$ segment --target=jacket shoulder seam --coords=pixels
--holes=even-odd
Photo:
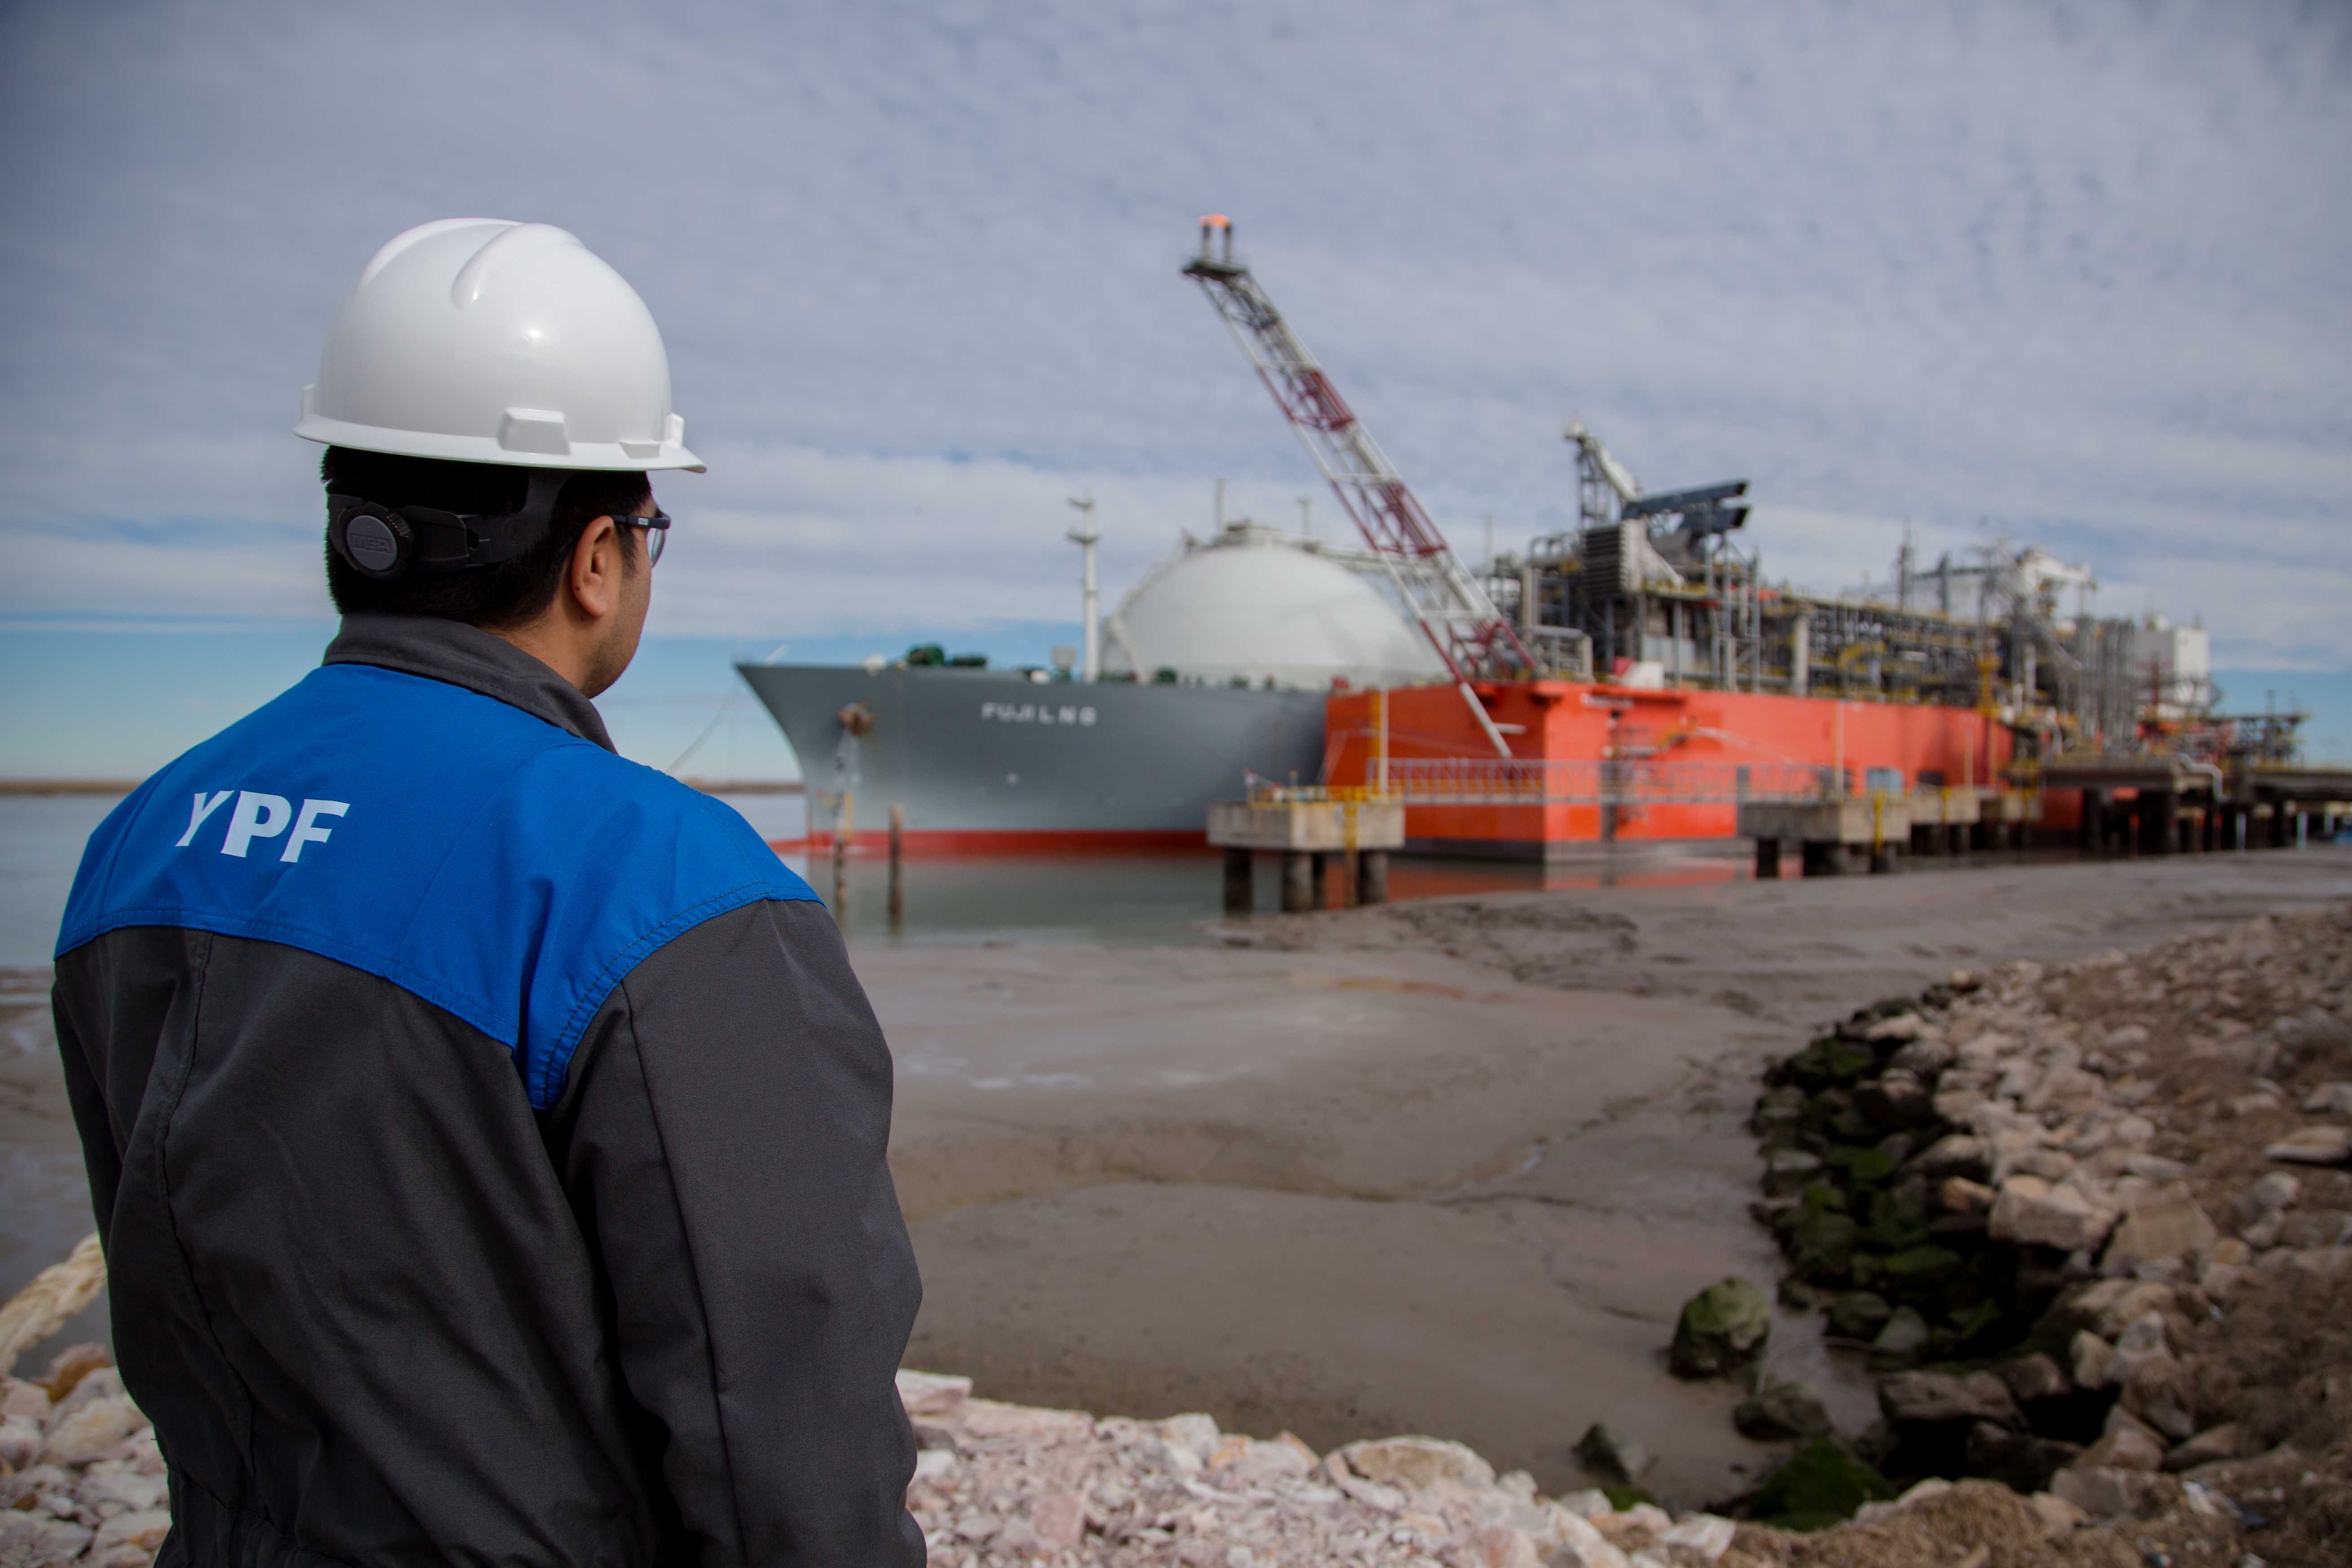
[[[655,952],[706,921],[757,901],[814,902],[814,891],[797,892],[783,884],[761,880],[742,884],[671,915],[625,946],[588,982],[544,1060],[534,1070],[527,1089],[535,1110],[550,1110],[559,1100],[572,1058],[594,1013],[631,971]]]

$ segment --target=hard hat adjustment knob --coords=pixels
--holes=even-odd
[[[407,521],[395,512],[375,503],[339,497],[331,499],[340,503],[330,521],[329,536],[331,548],[356,570],[381,580],[392,580],[404,574],[415,548],[414,531]]]

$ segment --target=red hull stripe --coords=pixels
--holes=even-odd
[[[929,856],[971,856],[1070,853],[1168,852],[1206,847],[1205,827],[1196,830],[969,830],[907,829],[902,841],[907,853]],[[796,851],[831,851],[833,834],[819,831],[804,837],[771,840],[771,847],[781,854]],[[887,854],[887,831],[865,831],[853,839],[848,853],[858,858]]]

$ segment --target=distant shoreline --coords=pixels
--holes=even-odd
[[[0,779],[0,796],[67,795],[126,795],[139,786],[140,780],[72,779]]]
[[[127,796],[142,780],[68,778],[0,778],[0,796],[92,795]],[[700,792],[715,795],[788,795],[804,794],[803,782],[797,780],[716,780],[688,778],[681,781]]]

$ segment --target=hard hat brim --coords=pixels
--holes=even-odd
[[[393,429],[337,420],[308,412],[292,430],[298,437],[321,444],[368,451],[443,460],[585,471],[707,471],[707,464],[679,442],[569,442],[562,453],[520,451],[492,437]]]

